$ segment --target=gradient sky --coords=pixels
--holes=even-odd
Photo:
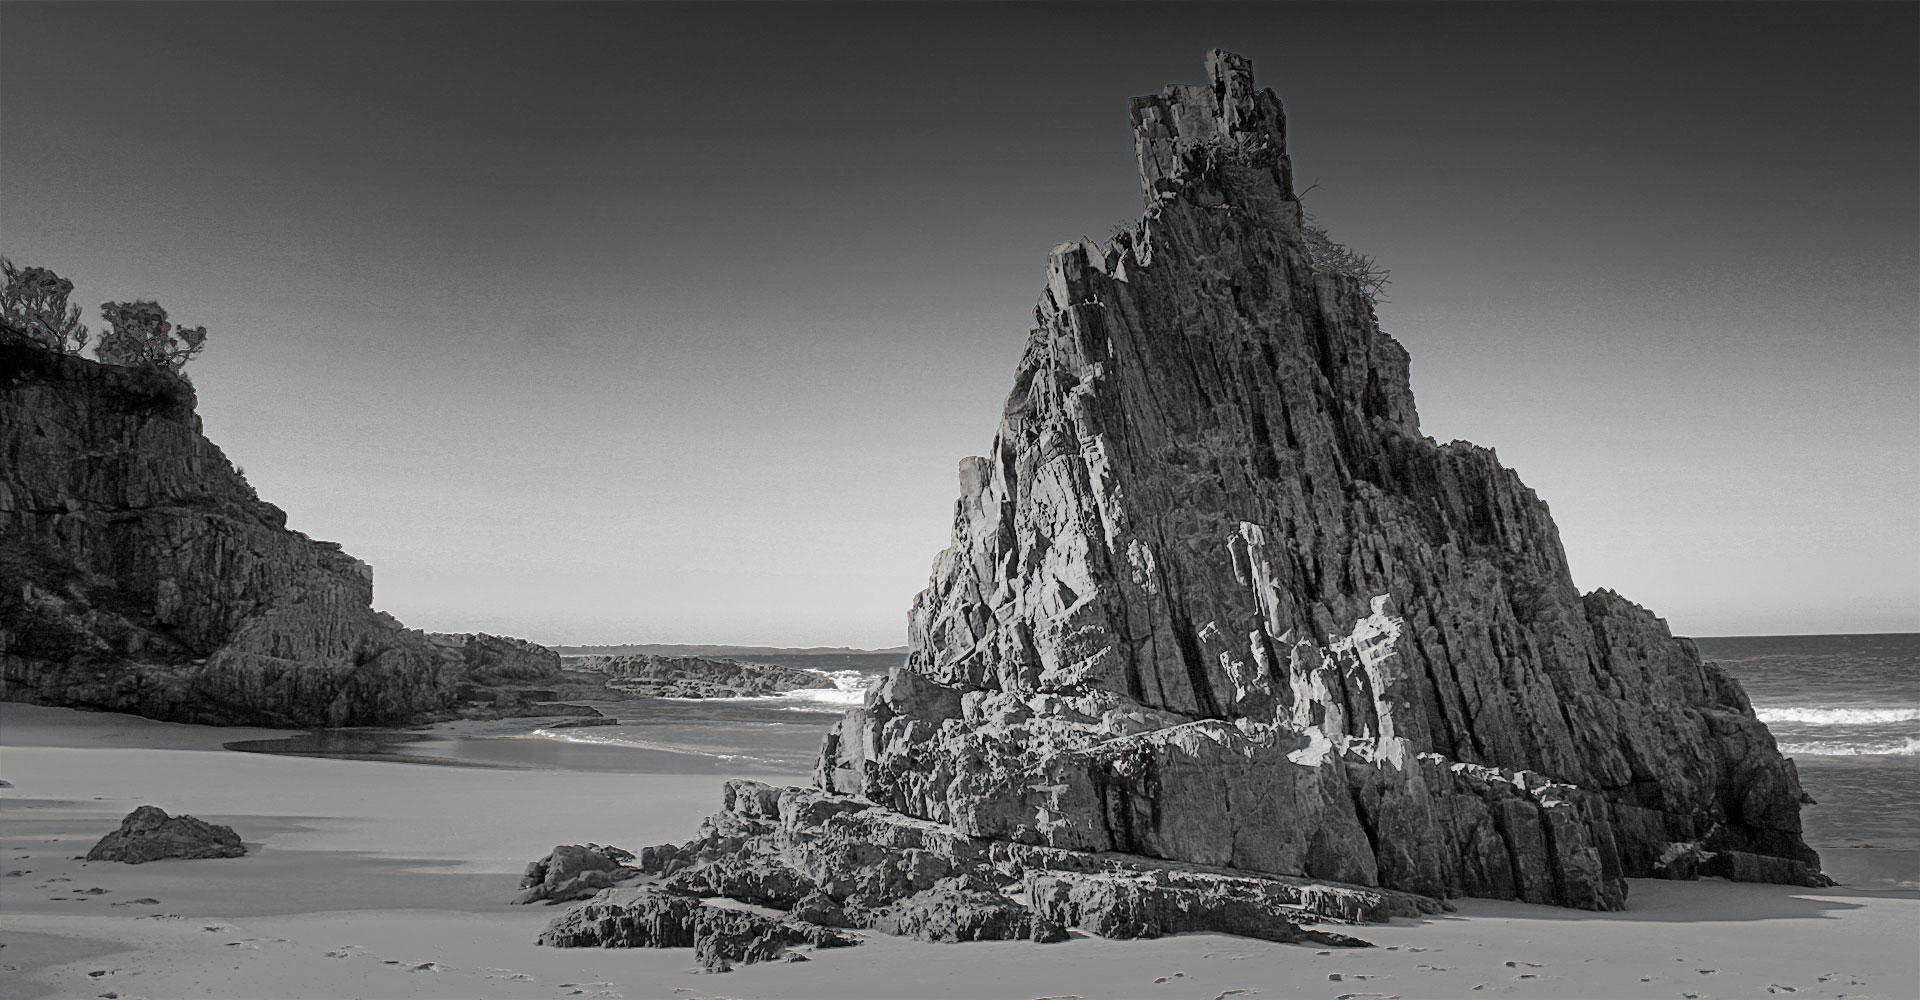
[[[212,334],[192,373],[206,430],[299,530],[340,543],[376,568],[376,604],[419,628],[505,632],[549,643],[652,641],[888,646],[903,642],[906,610],[949,534],[958,460],[988,448],[1054,243],[1106,233],[1139,213],[1126,99],[1203,77],[1202,52],[1216,45],[1244,53],[1287,104],[1296,174],[1325,225],[1393,270],[1382,324],[1407,346],[1426,433],[1493,446],[1553,508],[1581,588],[1613,587],[1696,635],[1920,630],[1920,79],[1916,4],[1072,6],[8,4],[0,17],[0,250],[74,279],[81,304],[148,296]]]

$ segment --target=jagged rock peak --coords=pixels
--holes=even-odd
[[[1246,60],[1213,52],[1207,86],[1176,86],[1132,104],[1145,204],[1142,220],[1099,248],[1083,242],[1058,247],[991,453],[963,463],[953,537],[911,613],[909,661],[827,738],[818,783],[980,837],[1394,887],[1434,895],[1483,895],[1606,909],[1623,904],[1626,875],[1690,874],[1662,858],[1712,857],[1700,870],[1777,881],[1818,882],[1817,859],[1799,838],[1800,786],[1735,683],[1648,612],[1609,592],[1577,593],[1548,507],[1487,449],[1421,435],[1403,348],[1379,327],[1367,292],[1353,276],[1317,269],[1301,238],[1278,98],[1254,88]]]
[[[1175,87],[1133,105],[1146,203],[1141,221],[1102,245],[1057,247],[991,451],[962,462],[952,537],[909,615],[909,658],[828,733],[810,790],[734,782],[695,840],[641,849],[632,888],[610,888],[554,922],[541,940],[557,946],[693,946],[710,969],[839,942],[829,928],[849,924],[940,940],[1063,936],[1068,926],[1115,938],[1201,930],[1357,947],[1365,941],[1300,926],[1440,912],[1439,896],[1486,896],[1601,910],[1624,906],[1627,876],[1826,883],[1800,835],[1798,781],[1736,683],[1651,614],[1611,592],[1577,593],[1548,508],[1486,449],[1420,435],[1403,348],[1381,330],[1357,277],[1316,268],[1297,224],[1278,99],[1254,89],[1246,60],[1212,53],[1207,87]],[[718,896],[785,911],[779,919],[696,902]]]
[[[1205,57],[1209,85],[1169,84],[1160,95],[1136,97],[1131,103],[1136,155],[1143,195],[1150,205],[1158,196],[1176,189],[1194,153],[1231,154],[1249,166],[1269,168],[1280,192],[1293,201],[1291,166],[1287,156],[1284,109],[1272,89],[1254,90],[1252,61],[1233,53],[1215,48]]]

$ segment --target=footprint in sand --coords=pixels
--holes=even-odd
[[[227,943],[226,947],[231,947],[240,948],[246,950],[259,950],[259,946],[251,941],[238,941]]]
[[[1520,966],[1525,966],[1531,968],[1538,968],[1545,967],[1544,964],[1525,962],[1508,961],[1504,963],[1507,968],[1516,968]]]
[[[349,958],[353,956],[348,952],[343,950],[332,950],[324,953],[325,957],[339,959]]]
[[[1185,972],[1177,972],[1167,976],[1158,977],[1152,981],[1157,984],[1161,984],[1186,977]]]
[[[1779,984],[1770,984],[1768,992],[1773,993],[1784,991],[1789,993],[1798,992],[1796,988]]]
[[[528,974],[515,972],[511,970],[494,969],[489,971],[488,978],[503,979],[513,981],[535,981],[536,977]]]
[[[434,962],[429,961],[411,965],[408,970],[411,972],[437,972],[441,971],[441,966]]]
[[[1708,975],[1717,973],[1717,969],[1698,969],[1697,972],[1703,975]]]

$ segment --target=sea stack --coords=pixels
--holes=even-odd
[[[940,940],[1022,936],[1055,941],[1065,926],[1121,938],[1206,929],[1278,940],[1320,940],[1298,925],[1435,912],[1447,897],[1480,896],[1607,911],[1625,906],[1628,877],[1725,877],[1822,886],[1817,855],[1801,841],[1799,781],[1737,684],[1649,612],[1611,592],[1577,593],[1548,508],[1485,448],[1423,437],[1408,384],[1408,353],[1379,327],[1363,276],[1327,264],[1293,189],[1280,102],[1237,54],[1209,52],[1207,85],[1174,85],[1131,105],[1144,215],[1104,244],[1070,243],[1056,250],[991,454],[963,462],[952,540],[910,613],[910,655],[827,735],[812,789],[729,782],[723,807],[690,843],[645,848],[638,866],[661,881],[608,892],[556,922],[544,940],[569,945],[685,943],[706,925],[684,896],[725,896],[788,910],[787,921],[849,923]],[[721,947],[714,961],[766,959],[799,932],[768,925],[763,948]]]
[[[1208,85],[1177,85],[1131,103],[1144,216],[1105,244],[1071,243],[1054,250],[1032,332],[990,456],[964,462],[952,540],[911,612],[909,661],[829,737],[818,777],[825,788],[956,827],[968,835],[1382,885],[1437,896],[1483,896],[1606,910],[1623,905],[1623,878],[1708,873],[1748,880],[1819,884],[1818,858],[1800,839],[1800,783],[1737,684],[1648,611],[1609,591],[1576,592],[1549,508],[1489,449],[1422,436],[1408,380],[1409,354],[1381,328],[1361,283],[1311,264],[1287,154],[1283,108],[1271,90],[1256,91],[1248,60],[1220,50],[1207,54]]]
[[[1207,55],[1208,85],[1177,85],[1131,103],[1144,216],[1102,246],[1077,242],[1054,249],[1032,332],[990,456],[964,462],[952,540],[911,612],[909,661],[829,737],[818,776],[822,786],[984,837],[1382,885],[1435,896],[1483,896],[1606,910],[1623,905],[1625,877],[1712,873],[1745,880],[1820,884],[1817,855],[1800,840],[1801,787],[1737,684],[1648,611],[1609,591],[1576,592],[1549,508],[1489,449],[1422,436],[1408,382],[1409,354],[1381,328],[1361,282],[1311,264],[1288,159],[1282,106],[1271,90],[1256,91],[1248,60],[1217,50]]]

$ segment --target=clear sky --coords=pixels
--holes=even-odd
[[[1217,45],[1246,54],[1288,106],[1294,162],[1312,213],[1394,273],[1381,321],[1408,348],[1425,431],[1490,446],[1552,505],[1581,588],[1614,587],[1697,635],[1920,630],[1920,77],[1916,4],[1071,6],[8,4],[0,9],[0,250],[74,279],[81,303],[149,296],[212,334],[193,374],[206,430],[301,531],[339,542],[376,568],[376,603],[418,628],[504,632],[550,643],[649,641],[882,646],[903,643],[906,609],[948,536],[958,460],[988,448],[1054,243],[1107,232],[1138,213],[1126,99],[1203,77],[1202,52]]]

